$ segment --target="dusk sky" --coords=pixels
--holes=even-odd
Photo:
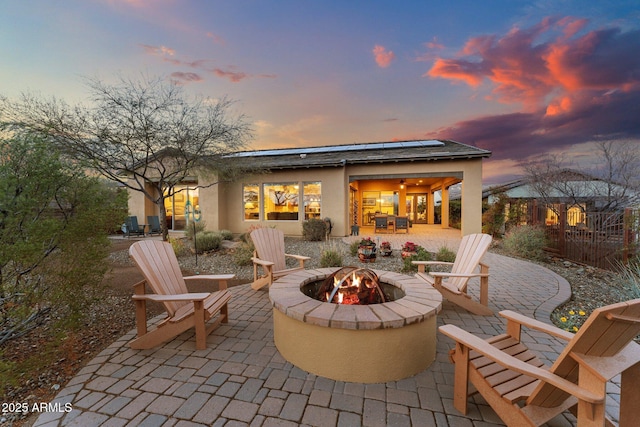
[[[193,94],[236,100],[235,108],[249,117],[256,132],[251,148],[258,149],[437,138],[450,139],[492,151],[492,157],[484,163],[484,183],[501,183],[521,173],[520,164],[544,154],[559,155],[566,153],[581,165],[591,165],[594,140],[640,141],[640,0],[546,0],[426,1],[322,1],[286,0],[255,1],[101,0],[0,0],[0,95],[17,98],[22,92],[59,97],[70,103],[89,102],[82,77],[95,77],[114,82],[116,75],[137,78],[143,75],[172,77]]]

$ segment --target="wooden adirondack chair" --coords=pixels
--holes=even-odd
[[[640,423],[640,346],[632,340],[640,333],[640,299],[605,306],[595,310],[575,335],[555,327],[509,311],[499,312],[507,321],[506,333],[484,340],[453,325],[440,326],[439,331],[457,341],[451,357],[455,364],[454,385],[454,407],[466,414],[470,382],[508,426],[537,426],[545,423],[566,410],[570,410],[577,416],[578,426],[596,426],[615,425],[605,414],[607,381],[621,373],[620,426],[634,426]],[[551,368],[546,367],[520,340],[522,325],[567,341],[567,345]]]
[[[482,315],[492,315],[493,311],[488,306],[488,289],[489,267],[480,262],[487,250],[492,240],[492,236],[485,234],[471,234],[463,237],[456,256],[455,262],[451,263],[435,261],[413,261],[412,263],[418,265],[417,277],[427,282],[435,288],[448,300],[475,314]],[[469,279],[475,277],[480,277],[480,302],[474,301],[467,293],[467,287]],[[425,272],[425,266],[438,265],[452,265],[450,273],[440,272]]]
[[[206,349],[206,336],[221,323],[228,323],[228,311],[227,304],[232,295],[227,289],[227,281],[236,276],[232,274],[218,275],[204,275],[183,277],[173,249],[170,243],[154,240],[138,241],[130,247],[129,254],[146,279],[135,285],[133,299],[136,305],[136,321],[138,337],[131,342],[130,346],[135,349],[148,349],[167,341],[191,328],[195,328],[196,342],[196,349]],[[147,331],[146,312],[146,301],[162,302],[167,312],[167,317],[152,330]],[[208,293],[189,293],[185,281],[196,280],[215,280],[219,281],[219,291]],[[145,283],[149,285],[154,294],[145,294]],[[207,326],[207,322],[215,316],[218,311],[220,313],[215,321]]]
[[[270,228],[259,228],[254,230],[250,233],[255,249],[253,258],[252,258],[254,270],[254,281],[251,286],[256,290],[261,288],[266,285],[271,285],[274,280],[295,271],[304,269],[304,262],[310,258],[305,256],[295,255],[285,253],[284,237],[284,233],[278,229]],[[293,258],[299,261],[299,265],[292,268],[287,268],[286,261],[287,257]],[[259,275],[258,267],[261,267],[263,275]]]

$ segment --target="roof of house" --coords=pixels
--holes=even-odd
[[[252,163],[257,167],[272,169],[287,169],[338,166],[350,164],[384,163],[422,161],[472,159],[489,157],[492,152],[450,140],[413,140],[409,141],[379,142],[355,144],[292,148],[246,151],[233,154],[232,157],[251,158]]]

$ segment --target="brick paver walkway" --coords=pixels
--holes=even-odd
[[[133,331],[115,342],[101,353],[61,390],[53,403],[70,403],[73,409],[69,413],[53,411],[41,414],[34,426],[200,426],[204,425],[229,426],[479,426],[502,425],[490,407],[478,396],[465,417],[453,408],[453,367],[448,360],[448,351],[452,346],[450,339],[438,334],[437,359],[428,369],[408,379],[381,384],[364,384],[335,381],[304,372],[284,360],[274,346],[270,303],[266,290],[253,291],[248,284],[231,288],[233,297],[230,307],[230,324],[219,327],[209,338],[207,350],[196,350],[192,334],[186,333],[163,346],[150,350],[131,350],[126,343],[135,335]],[[565,280],[541,266],[489,253],[484,259],[491,269],[490,304],[493,310],[512,309],[548,322],[551,310],[569,296],[569,287]],[[475,316],[445,301],[437,323],[452,323],[483,336],[502,332],[504,324],[498,316],[487,317]],[[532,332],[523,338],[533,349],[552,359],[556,357],[563,344]],[[550,426],[573,426],[575,418],[558,416]]]

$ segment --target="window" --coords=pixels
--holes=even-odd
[[[321,182],[308,182],[303,185],[304,208],[305,220],[312,218],[321,218]]]
[[[250,221],[255,221],[259,220],[260,204],[260,199],[259,184],[245,184],[243,187],[244,219]]]
[[[192,186],[184,185],[175,185],[173,196],[165,198],[165,206],[166,212],[167,228],[171,230],[184,230],[190,221],[199,220],[200,211],[199,198],[199,189],[193,188],[196,184]]]
[[[299,202],[299,186],[295,183],[271,183],[263,185],[264,203],[264,217],[268,220],[298,220]]]

